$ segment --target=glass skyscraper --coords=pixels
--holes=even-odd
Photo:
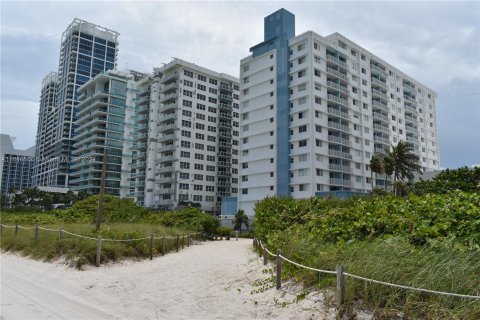
[[[69,177],[71,171],[74,131],[74,123],[76,119],[76,106],[78,102],[78,88],[92,78],[107,70],[116,69],[118,50],[118,37],[119,33],[76,18],[68,27],[62,35],[58,73],[57,78],[54,84],[55,90],[55,100],[53,108],[47,103],[40,103],[40,115],[37,135],[36,160],[33,179],[35,186],[47,186],[66,187],[70,186]],[[41,145],[45,143],[42,139],[46,134],[44,130],[50,131],[52,136],[50,142],[49,153],[45,152]],[[50,124],[43,126],[43,121]]]

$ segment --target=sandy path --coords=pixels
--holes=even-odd
[[[273,288],[261,290],[258,281],[268,284],[270,275],[262,272],[265,268],[251,249],[251,240],[204,242],[179,252],[156,258],[152,261],[128,262],[79,271],[58,263],[44,263],[27,259],[10,254],[1,254],[1,316],[3,320],[27,319],[210,319],[334,319],[333,310],[325,308],[320,294],[312,293],[298,303],[293,302],[301,290],[290,286],[278,291]]]

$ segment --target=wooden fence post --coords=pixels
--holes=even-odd
[[[190,241],[191,237],[189,233],[187,236],[187,247],[191,246],[190,245]]]
[[[102,240],[102,236],[98,237],[97,249],[96,256],[96,266],[98,267],[100,266],[101,258],[101,250]]]
[[[267,249],[266,245],[264,245],[263,260],[264,265],[267,265],[267,261],[268,257]]]
[[[178,254],[179,248],[179,235],[177,235],[176,242],[176,251]]]
[[[337,304],[337,309],[340,309],[344,302],[345,288],[344,268],[343,265],[337,265],[336,268],[336,274],[337,294],[336,300]]]
[[[281,277],[282,265],[282,261],[280,257],[281,252],[280,249],[277,249],[276,256],[276,289],[280,289],[281,287]]]
[[[19,227],[18,222],[15,227],[15,235],[19,234],[18,233]]]
[[[153,260],[153,234],[152,233],[150,237],[150,241],[149,256],[150,260]]]
[[[60,249],[60,254],[63,254],[62,239],[62,227],[59,227],[59,232],[58,236]]]
[[[181,248],[184,249],[184,235],[182,235],[182,240],[181,244],[182,244]]]
[[[3,224],[0,224],[0,234],[3,234],[3,226],[4,228]]]
[[[235,232],[236,236],[236,241],[238,241],[238,231]]]
[[[166,251],[166,238],[167,237],[163,236],[162,245],[163,246],[162,251],[162,255],[165,255]]]
[[[36,242],[38,239],[38,235],[39,229],[38,225],[39,224],[35,225],[34,238]]]

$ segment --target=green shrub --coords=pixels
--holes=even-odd
[[[232,228],[226,227],[218,227],[217,230],[216,234],[220,235],[221,236],[230,236],[232,234],[233,230]]]

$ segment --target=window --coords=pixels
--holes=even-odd
[[[321,73],[320,70],[316,69],[314,69],[314,75],[317,77],[321,77]]]
[[[196,201],[201,202],[203,200],[203,196],[201,195],[193,195],[193,201]]]
[[[242,169],[247,169],[248,167],[248,163],[246,162],[244,163],[242,163]]]
[[[202,94],[198,94],[197,92],[197,99],[204,101],[206,101],[206,96]]]
[[[307,145],[307,140],[300,140],[299,143],[299,147],[306,147]]]
[[[181,133],[182,136],[185,137],[189,138],[191,137],[191,133],[190,131],[182,130]]]
[[[184,70],[184,75],[189,77],[192,78],[193,78],[193,72],[192,72],[188,70]]]
[[[245,65],[244,67],[243,65],[243,70],[244,72],[249,71],[249,65]]]
[[[201,120],[205,120],[205,115],[201,113],[196,113],[196,118]]]
[[[181,152],[181,157],[188,158],[190,158],[190,152],[182,151]]]
[[[206,181],[213,182],[215,181],[215,176],[207,175],[206,176]]]
[[[299,155],[299,162],[306,162],[308,158],[308,155],[306,154],[301,154],[303,155]]]
[[[248,188],[242,188],[242,194],[244,194],[244,195],[248,194]]]
[[[180,162],[180,168],[183,169],[190,169],[190,163],[188,162]]]
[[[301,133],[307,132],[307,127],[308,126],[305,125],[301,126],[298,128],[298,132]]]
[[[186,141],[181,141],[181,147],[186,148],[190,148],[191,144],[190,142]]]
[[[204,170],[204,165],[202,164],[195,163],[194,165],[194,169],[197,170]]]
[[[199,174],[194,174],[194,180],[203,180],[203,175]]]
[[[302,43],[297,46],[297,51],[303,51],[301,50],[305,49],[305,43]]]
[[[346,44],[340,41],[338,41],[338,46],[341,48],[346,49],[347,48]]]
[[[200,110],[205,110],[205,105],[197,103],[196,108]]]
[[[213,186],[208,186],[207,184],[206,189],[206,191],[209,192],[213,192],[215,191],[215,187]],[[213,202],[212,200],[211,202]]]
[[[179,189],[182,190],[189,190],[189,184],[185,183],[179,183]]]
[[[306,71],[304,70],[300,71],[299,71],[297,75],[298,75],[298,78],[304,77],[306,75]]]
[[[302,57],[298,59],[298,64],[302,64],[303,63],[307,60],[306,59],[305,57]]]
[[[306,104],[307,100],[307,98],[305,97],[303,97],[298,100],[298,104],[301,105]]]
[[[197,191],[203,191],[203,185],[195,184],[194,185],[194,190]]]
[[[195,159],[200,160],[204,160],[204,156],[203,154],[195,153]]]
[[[206,91],[206,86],[201,84],[197,84],[197,89],[198,89],[202,91]]]
[[[323,170],[317,168],[316,171],[316,175],[319,176],[323,176]]]
[[[298,86],[298,90],[299,92],[307,90],[306,89],[306,83],[304,83]]]
[[[206,76],[202,75],[199,74],[198,76],[198,80],[205,82],[206,82],[206,78],[207,80]]]

